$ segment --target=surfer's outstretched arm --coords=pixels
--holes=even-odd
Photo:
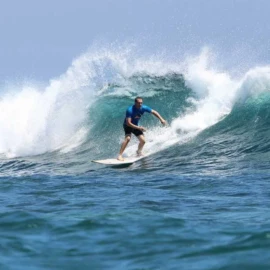
[[[158,118],[163,125],[166,125],[167,123],[157,111],[153,110],[152,109],[151,113]]]

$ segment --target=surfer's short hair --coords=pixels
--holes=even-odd
[[[139,99],[143,100],[143,98],[138,96],[139,97],[136,97],[134,101],[136,102],[134,103],[138,102],[138,98]]]

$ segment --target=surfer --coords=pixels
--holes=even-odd
[[[122,156],[123,153],[131,138],[132,133],[138,138],[139,142],[137,153],[138,156],[142,156],[142,150],[145,143],[145,140],[143,132],[147,130],[143,127],[138,125],[138,123],[142,115],[146,112],[150,113],[157,117],[163,125],[166,125],[166,122],[161,116],[158,112],[145,105],[143,105],[143,100],[140,96],[135,98],[135,103],[134,105],[129,107],[126,111],[126,116],[124,121],[123,126],[125,133],[125,138],[121,146],[119,154],[117,159],[121,161],[125,160]]]

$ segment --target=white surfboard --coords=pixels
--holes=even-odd
[[[139,160],[145,157],[146,156],[143,156],[139,157],[128,157],[123,159],[125,160],[121,161],[115,158],[100,160],[92,160],[92,162],[106,165],[117,166],[126,165],[130,165]]]

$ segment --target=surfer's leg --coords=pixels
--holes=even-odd
[[[136,137],[139,139],[139,143],[137,152],[138,156],[141,156],[142,154],[142,150],[145,143],[145,140],[144,135],[140,135]]]
[[[119,154],[117,159],[122,161],[124,160],[122,156],[123,153],[131,138],[131,135],[127,135],[125,138],[125,139],[122,144],[120,150]]]

